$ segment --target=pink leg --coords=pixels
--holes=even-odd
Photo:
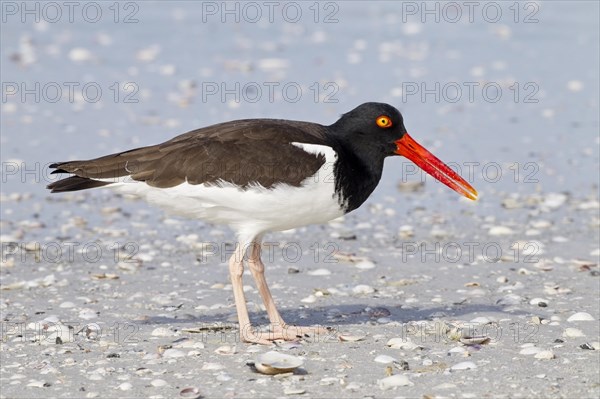
[[[246,247],[244,243],[241,242],[237,244],[236,249],[229,261],[229,269],[234,297],[237,313],[240,331],[240,337],[243,342],[255,343],[269,345],[271,344],[271,342],[255,332],[251,325],[247,309],[245,296],[243,290],[243,281],[242,277],[244,268],[243,264],[244,254]]]
[[[260,295],[264,303],[271,325],[273,334],[270,339],[295,340],[299,338],[310,336],[321,336],[325,338],[335,332],[334,330],[325,328],[318,326],[309,326],[307,327],[287,325],[279,313],[276,307],[264,275],[264,265],[261,259],[261,237],[257,237],[251,244],[250,253],[248,261],[248,265],[256,283]]]
[[[248,260],[248,265],[255,281],[260,295],[264,303],[270,322],[274,325],[285,325],[285,324],[277,309],[266,281],[264,274],[264,265],[260,257],[261,247],[260,242],[252,242],[250,250],[250,254]]]

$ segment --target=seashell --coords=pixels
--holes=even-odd
[[[156,327],[151,333],[152,336],[165,337],[173,336],[174,334],[174,332],[168,328],[166,327]]]
[[[131,390],[133,388],[132,384],[128,382],[125,382],[121,384],[117,387],[117,389],[125,391],[127,390]]]
[[[585,343],[580,345],[579,348],[586,350],[600,350],[600,342],[593,342],[591,343]]]
[[[469,321],[472,323],[484,325],[491,324],[495,323],[493,322],[495,321],[487,317],[477,317]]]
[[[43,381],[37,380],[33,380],[27,384],[27,387],[33,387],[40,388],[44,387],[45,383]]]
[[[399,374],[395,374],[378,381],[379,388],[383,390],[386,390],[401,386],[410,386],[415,385],[408,378],[407,376]]]
[[[554,209],[558,208],[564,204],[567,200],[568,196],[562,193],[550,193],[543,199],[542,204],[543,205],[549,208]]]
[[[85,61],[89,61],[93,59],[93,53],[89,50],[85,48],[79,47],[70,50],[68,56],[70,60],[78,62]]]
[[[199,327],[183,328],[182,331],[184,332],[193,333],[214,332],[214,333],[219,332],[226,331],[232,329],[233,327],[229,325],[219,324],[221,323],[216,323],[212,325],[203,325]]]
[[[374,288],[368,285],[362,284],[360,284],[353,287],[352,291],[354,294],[361,295],[367,295],[375,292]]]
[[[213,351],[216,353],[222,355],[232,355],[236,353],[236,348],[235,346],[223,345],[225,346],[221,346]]]
[[[593,316],[586,312],[577,312],[569,317],[567,320],[568,322],[581,321],[594,321],[594,320]]]
[[[513,230],[511,228],[504,226],[494,226],[489,229],[488,234],[493,236],[508,235],[513,234]]]
[[[179,394],[182,398],[198,399],[202,397],[198,388],[194,387],[189,387],[182,389]]]
[[[346,263],[357,263],[363,261],[368,261],[368,259],[364,257],[357,256],[353,254],[338,252],[340,251],[333,253],[333,257],[337,259],[338,261]]]
[[[548,302],[550,302],[546,299],[542,298],[534,298],[530,300],[529,303],[530,304],[535,306],[536,305],[540,307],[547,307]]]
[[[42,345],[47,345],[60,344],[70,342],[72,342],[72,330],[66,325],[60,322],[54,324],[44,324],[44,334],[39,334],[38,338]]]
[[[201,369],[202,370],[220,370],[225,369],[225,366],[222,365],[217,363],[213,363],[207,362],[208,363],[204,363]]]
[[[360,341],[364,340],[366,336],[362,336],[346,335],[340,335],[339,338],[340,341],[345,342],[353,342]]]
[[[321,268],[313,270],[307,272],[308,275],[313,276],[325,276],[330,275],[332,274],[330,270],[324,268]]]
[[[287,395],[301,395],[305,393],[306,391],[306,390],[298,388],[287,388],[285,389],[284,390],[284,394]]]
[[[585,335],[581,330],[574,328],[566,328],[562,335],[563,337],[568,338],[584,337]]]
[[[490,338],[486,336],[465,336],[460,338],[460,342],[466,345],[471,345],[484,344],[489,342]]]
[[[313,303],[317,301],[317,297],[316,296],[311,294],[308,297],[301,299],[302,304],[303,303]]]
[[[272,375],[292,372],[303,364],[303,360],[299,357],[284,354],[274,351],[270,351],[258,356],[254,364],[255,367],[261,374]]]
[[[119,277],[117,274],[111,273],[102,273],[100,274],[92,274],[91,277],[93,280],[112,279],[119,279]]]
[[[173,349],[169,348],[170,349],[166,349],[162,354],[163,357],[166,358],[172,358],[185,357],[186,355],[187,354],[183,351],[177,349]]]
[[[359,269],[364,270],[372,269],[376,267],[376,266],[372,261],[366,260],[361,260],[363,261],[356,262],[354,266]]]
[[[395,362],[398,360],[388,355],[378,355],[374,360],[375,362],[380,363],[386,364]]]
[[[419,350],[423,349],[423,347],[414,343],[407,338],[404,338],[398,337],[396,338],[392,338],[388,341],[386,345],[389,346],[394,349],[411,350]]]
[[[531,347],[526,347],[522,349],[519,353],[519,354],[526,355],[535,355],[541,352],[542,350],[543,349],[533,346],[529,346]]]
[[[466,370],[473,369],[477,368],[476,364],[470,361],[464,361],[466,362],[461,362],[454,365],[450,368],[450,370],[455,371],[462,370]]]
[[[544,350],[539,352],[533,356],[537,359],[542,359],[546,360],[553,359],[556,357],[552,350]]]

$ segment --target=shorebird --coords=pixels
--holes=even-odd
[[[429,174],[468,199],[477,199],[477,192],[464,179],[420,145],[407,133],[401,113],[391,105],[371,102],[360,105],[329,126],[308,122],[272,119],[251,119],[232,121],[201,128],[178,136],[161,144],[143,147],[90,160],[59,162],[50,165],[54,173],[67,173],[72,175],[47,186],[54,192],[66,192],[107,186],[124,193],[137,195],[173,213],[231,227],[237,234],[236,248],[229,261],[229,270],[240,329],[240,338],[246,342],[268,344],[277,339],[293,340],[308,333],[321,334],[330,332],[322,327],[289,326],[278,312],[264,276],[264,267],[261,257],[261,244],[266,233],[286,230],[306,225],[326,222],[355,210],[365,202],[381,180],[385,157],[397,155],[405,156]],[[261,333],[251,325],[247,309],[242,280],[244,262],[248,265],[266,309],[271,327],[268,334]]]

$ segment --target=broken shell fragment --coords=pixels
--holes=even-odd
[[[472,345],[485,344],[489,342],[490,341],[490,337],[484,336],[464,336],[460,338],[460,342],[466,345]]]
[[[555,354],[550,350],[544,350],[539,352],[533,356],[537,359],[542,359],[547,360],[556,358]]]
[[[581,330],[574,328],[566,328],[562,335],[563,337],[568,338],[584,337],[585,335]]]
[[[203,397],[202,396],[198,388],[194,387],[189,387],[182,389],[180,392],[180,396],[184,398],[198,399]]]
[[[339,335],[339,340],[343,342],[355,342],[364,340],[367,337],[363,335]]]
[[[407,376],[399,374],[395,374],[397,375],[392,375],[382,379],[377,382],[381,390],[387,390],[392,389],[396,387],[407,386],[413,386],[414,384],[409,380]]]
[[[388,341],[386,345],[394,349],[411,350],[419,350],[423,349],[423,347],[414,343],[409,339],[405,338],[398,337],[396,338],[392,338]]]
[[[395,362],[398,360],[393,357],[386,355],[378,355],[374,360],[375,362],[380,363],[386,364]]]
[[[450,368],[451,371],[466,370],[473,369],[477,368],[477,366],[474,362],[468,361],[464,361],[466,362],[461,362],[454,365]]]
[[[584,312],[577,312],[569,317],[567,320],[568,322],[581,321],[594,321],[594,320],[593,316],[588,313]]]
[[[299,357],[288,355],[273,351],[270,351],[258,356],[254,364],[254,366],[261,374],[272,375],[292,372],[303,364],[303,360]]]

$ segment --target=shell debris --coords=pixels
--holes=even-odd
[[[268,375],[273,375],[285,373],[291,373],[299,367],[303,365],[304,362],[302,358],[295,356],[289,355],[274,351],[269,351],[258,356],[254,362],[254,366],[258,372]]]

